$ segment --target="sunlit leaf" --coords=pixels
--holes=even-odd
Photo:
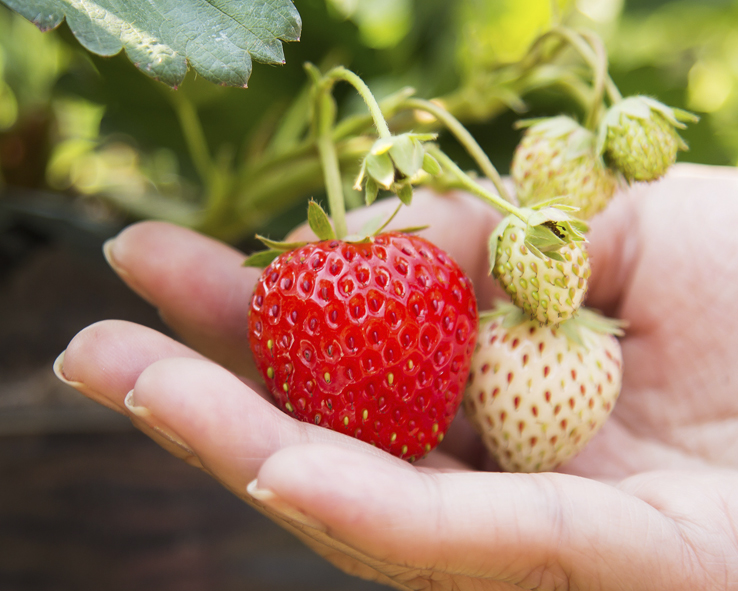
[[[299,40],[301,28],[301,19],[291,0],[128,0],[124,3],[113,0],[0,0],[44,31],[56,28],[65,20],[81,44],[91,52],[106,56],[115,55],[123,48],[133,63],[146,74],[171,86],[180,85],[190,65],[206,80],[231,86],[246,86],[252,69],[252,60],[272,64],[285,63],[282,42]]]

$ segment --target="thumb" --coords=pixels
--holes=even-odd
[[[671,522],[651,506],[608,485],[571,476],[552,473],[532,475],[515,474],[425,471],[384,459],[324,445],[300,445],[281,450],[265,462],[250,489],[257,499],[266,499],[268,506],[290,518],[299,514],[317,536],[326,535],[357,554],[373,559],[374,567],[398,581],[424,579],[449,583],[471,578],[535,588],[681,589],[685,581],[682,541]],[[649,572],[660,579],[648,582]]]

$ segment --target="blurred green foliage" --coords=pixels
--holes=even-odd
[[[130,219],[155,217],[189,225],[231,241],[241,240],[259,230],[278,237],[303,218],[305,199],[322,196],[322,178],[309,138],[307,81],[302,64],[308,60],[324,68],[342,63],[365,78],[380,99],[411,85],[422,98],[442,97],[470,129],[502,172],[506,171],[520,133],[511,126],[518,117],[580,112],[579,104],[561,85],[546,85],[545,76],[559,76],[560,70],[541,70],[537,79],[527,78],[510,65],[523,57],[532,41],[562,15],[573,25],[594,29],[604,38],[609,52],[612,76],[624,94],[645,93],[671,105],[698,112],[702,119],[683,133],[691,148],[680,160],[736,166],[738,156],[738,0],[703,1],[539,0],[301,0],[296,4],[304,22],[301,42],[285,45],[286,66],[255,65],[248,89],[227,88],[209,83],[191,72],[176,92],[140,73],[122,54],[108,59],[86,53],[65,26],[44,34],[0,4],[0,184],[58,191],[72,198],[101,198]],[[364,115],[364,107],[348,86],[336,87],[340,116]],[[357,169],[363,144],[340,144],[347,184]],[[473,165],[451,139],[441,136],[442,146],[466,168]],[[572,51],[561,59],[577,65]]]

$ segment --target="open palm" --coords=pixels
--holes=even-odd
[[[625,369],[623,392],[610,420],[584,451],[559,472],[532,475],[497,473],[463,416],[458,417],[441,447],[413,466],[354,439],[291,418],[274,407],[254,376],[247,340],[247,309],[257,271],[241,267],[243,254],[193,232],[162,223],[148,222],[126,229],[106,250],[110,263],[129,286],[153,304],[190,347],[144,327],[119,321],[101,321],[78,334],[55,365],[58,375],[86,395],[129,416],[138,427],[173,454],[206,471],[234,493],[267,514],[345,571],[404,589],[560,589],[651,590],[738,589],[738,391],[734,369],[738,362],[738,174],[726,169],[678,165],[665,181],[623,192],[592,224],[590,241],[593,275],[587,304],[630,323],[622,343]],[[482,310],[499,294],[487,272],[486,241],[499,216],[469,196],[420,194],[396,219],[396,227],[431,223],[424,235],[450,253],[473,278]]]

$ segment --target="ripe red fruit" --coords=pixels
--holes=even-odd
[[[359,244],[333,240],[308,244],[280,256],[264,270],[254,290],[249,317],[249,339],[258,369],[281,409],[302,421],[312,422],[355,437],[410,461],[424,456],[441,441],[462,399],[477,335],[477,308],[471,282],[457,264],[444,252],[425,239],[410,234],[386,233]]]

